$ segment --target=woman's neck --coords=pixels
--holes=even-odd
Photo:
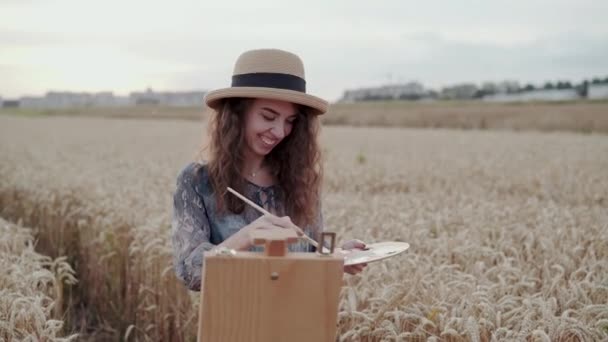
[[[251,182],[259,186],[268,187],[266,186],[274,185],[276,181],[274,177],[267,167],[264,162],[264,158],[254,157],[245,158],[242,171],[244,177]]]
[[[250,157],[246,157],[243,164],[243,168],[242,172],[247,176],[256,175],[263,167],[264,158],[263,157],[261,158],[257,156],[248,156]]]

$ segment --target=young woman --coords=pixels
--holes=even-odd
[[[323,229],[320,195],[322,172],[320,153],[317,137],[319,129],[318,116],[326,112],[328,105],[326,101],[306,93],[303,64],[299,57],[289,52],[273,49],[245,51],[238,59],[235,65],[231,87],[210,92],[205,97],[206,104],[216,112],[209,125],[210,142],[208,162],[188,164],[179,174],[174,199],[172,226],[172,240],[174,251],[174,265],[177,276],[192,290],[200,290],[203,252],[222,246],[238,250],[248,250],[253,248],[250,242],[250,232],[259,229],[295,229],[295,225],[302,228],[306,234],[316,240]],[[228,185],[277,216],[262,215],[226,190]],[[313,247],[303,240],[289,246],[289,251],[314,251]],[[342,245],[343,249],[365,248],[365,244],[358,240],[351,240]],[[353,274],[360,273],[365,265],[346,266],[344,271]]]

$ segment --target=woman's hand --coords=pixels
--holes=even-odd
[[[345,242],[342,246],[342,250],[363,250],[366,248],[366,244],[360,240],[354,239]],[[354,265],[344,266],[344,272],[353,275],[357,274],[363,271],[363,270],[367,265],[367,263],[358,264]]]
[[[248,250],[252,245],[251,233],[256,230],[265,229],[292,229],[298,232],[297,228],[288,216],[280,217],[268,215],[264,215],[242,228],[217,246],[221,246],[237,250]]]

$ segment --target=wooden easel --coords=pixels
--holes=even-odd
[[[273,231],[255,233],[253,244],[265,246],[264,253],[240,252],[225,249],[205,253],[204,260],[199,319],[198,341],[209,342],[230,342],[234,341],[261,342],[335,341],[339,295],[342,284],[343,267],[344,259],[332,253],[325,254],[315,253],[288,253],[287,244],[297,241],[297,234],[289,229],[281,232]]]

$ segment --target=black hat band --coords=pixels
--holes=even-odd
[[[306,93],[306,81],[300,77],[288,74],[276,73],[249,73],[247,74],[241,74],[232,76],[232,87],[261,87],[281,89],[291,90]]]

